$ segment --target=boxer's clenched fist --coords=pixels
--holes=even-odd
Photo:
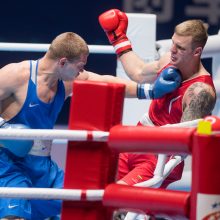
[[[132,50],[131,44],[126,35],[127,28],[128,24],[128,19],[126,14],[117,9],[112,9],[110,10],[105,12],[99,16],[99,22],[101,26],[105,32],[109,40],[109,41],[113,46],[117,55],[120,56],[125,53],[131,50]]]

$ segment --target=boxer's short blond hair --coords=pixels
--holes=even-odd
[[[78,59],[83,55],[88,55],[89,53],[88,45],[87,44],[84,39],[77,34],[72,32],[66,32],[57,36],[52,42],[47,53],[48,57],[51,59],[58,59],[64,57],[65,57],[70,61],[74,61]]]
[[[193,19],[195,20],[188,20],[183,22],[179,24],[175,27],[175,32],[177,35],[184,36],[192,36],[192,49],[195,49],[196,47],[200,47],[204,48],[208,38],[207,27],[205,23],[201,20]]]

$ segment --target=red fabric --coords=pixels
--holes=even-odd
[[[213,82],[211,76],[209,75],[204,75],[196,77],[190,80],[184,81],[178,89],[171,93],[164,96],[163,98],[159,99],[152,100],[149,110],[149,116],[154,125],[159,126],[165,125],[166,124],[170,124],[179,123],[181,119],[182,115],[182,101],[184,93],[185,93],[189,86],[196,82],[203,82],[213,87],[214,88]]]
[[[125,182],[129,185],[133,185],[137,183],[145,181],[150,179],[154,176],[153,174],[156,167],[157,161],[157,155],[151,154],[143,154],[125,153],[121,153],[119,156],[118,173],[118,180],[121,180]],[[165,188],[170,184],[181,179],[184,166],[184,161],[174,168],[174,169],[166,179],[165,179],[160,188]],[[137,125],[138,126],[142,126],[142,125],[139,121]]]
[[[149,116],[154,125],[161,126],[166,124],[170,124],[179,123],[181,119],[182,115],[182,99],[184,94],[189,86],[196,82],[202,82],[206,83],[214,88],[214,84],[210,75],[202,75],[187,81],[183,82],[179,88],[173,92],[164,96],[163,98],[159,99],[152,100],[149,110]],[[133,185],[137,182],[147,180],[153,177],[153,173],[156,166],[156,156],[149,155],[145,154],[124,154],[120,154],[118,169],[118,179],[122,180],[129,185]],[[174,169],[164,182],[161,187],[164,188],[168,186],[171,183],[181,179],[184,166],[184,161]],[[166,68],[170,65],[168,63],[158,74],[165,68]],[[138,125],[142,125],[139,122]],[[138,177],[141,176],[141,178]]]
[[[157,160],[157,156],[155,155],[145,154],[125,153],[121,153],[119,156],[118,174],[118,178],[119,180],[123,180],[125,182],[129,185],[133,185],[151,178],[153,175]]]
[[[119,157],[118,174],[118,180],[121,180],[125,182],[129,185],[133,185],[137,183],[145,181],[151,179],[157,163],[157,156],[152,154],[143,154],[125,153],[121,153]],[[160,188],[165,188],[171,183],[181,179],[184,166],[184,161],[178,165],[165,180],[161,186]]]

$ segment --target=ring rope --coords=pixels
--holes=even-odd
[[[43,140],[62,139],[66,139],[74,141],[92,141],[105,142],[108,140],[109,132],[100,131],[96,131],[76,130],[69,130],[49,129],[0,129],[0,139],[6,139],[29,140]]]
[[[50,45],[51,44],[46,44],[28,43],[12,43],[0,42],[0,51],[20,51],[24,52],[28,51],[35,52],[46,52],[48,49]],[[112,46],[98,45],[88,45],[90,54],[91,53],[97,53],[97,54],[101,53],[111,54],[115,54],[114,50]]]
[[[31,140],[54,140],[54,138],[57,142],[60,138],[61,139],[76,141],[90,141],[107,142],[110,134],[109,132],[101,131],[97,131],[77,130],[73,130],[53,129],[17,129],[15,128],[11,129],[7,129],[1,128],[0,131],[0,139],[4,139]],[[210,135],[215,135],[220,133],[219,131],[212,131]],[[61,143],[66,143],[62,141]]]
[[[29,43],[16,43],[0,42],[0,51],[18,51],[45,52],[49,49],[49,44]],[[219,54],[219,52],[220,48],[216,46],[219,45],[219,34],[215,35],[213,35],[209,36],[207,44],[203,51],[202,58],[211,58],[217,54]],[[103,54],[103,53],[110,54],[115,54],[114,50],[112,46],[98,45],[88,45],[90,53]],[[160,40],[156,41],[156,43],[159,47],[159,54],[161,55],[168,51],[171,43],[171,39],[162,39],[164,40]]]
[[[44,188],[26,188],[6,187],[0,187],[0,197],[5,198],[18,198],[35,199],[39,199],[48,200],[52,199],[77,201],[101,201],[103,197],[104,193],[104,190],[91,190],[71,189],[64,189]]]

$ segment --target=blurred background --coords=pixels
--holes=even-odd
[[[79,0],[81,1],[74,0],[70,1],[64,0],[60,1],[56,0],[43,0],[33,1],[22,0],[20,1],[7,1],[1,2],[1,8],[0,19],[1,23],[0,32],[0,42],[29,43],[50,43],[55,36],[63,32],[70,31],[76,32],[84,38],[89,45],[109,45],[106,37],[103,31],[98,24],[98,16],[103,12],[110,9],[115,8],[131,13],[152,13],[157,15],[157,40],[172,38],[174,26],[184,20],[194,18],[201,19],[209,24],[209,35],[217,34],[219,29],[220,13],[220,0],[186,0],[182,1],[168,0]],[[115,75],[116,63],[116,55],[106,55],[90,54],[86,69],[102,74],[108,74]],[[44,53],[28,52],[6,52],[0,51],[0,68],[8,63],[21,61],[27,59],[39,59]],[[57,124],[64,125],[68,124],[69,108],[69,100],[67,100],[58,119]],[[210,60],[205,58],[204,63],[206,68],[210,69]]]

